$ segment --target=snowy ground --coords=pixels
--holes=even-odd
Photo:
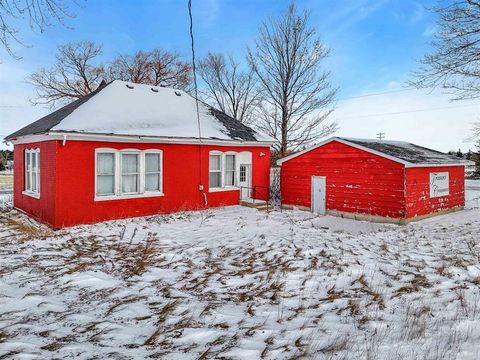
[[[248,359],[477,359],[480,346],[480,209],[475,208],[403,226],[375,224],[330,217],[316,217],[307,212],[260,212],[251,208],[231,207],[207,211],[115,221],[54,232],[29,220],[5,204],[6,196],[1,196],[0,217],[0,358],[19,358],[140,359],[144,358],[183,359],[237,358]],[[469,207],[477,207],[480,192],[468,192]]]

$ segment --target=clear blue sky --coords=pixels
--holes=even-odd
[[[409,140],[444,150],[461,147],[466,150],[472,144],[465,143],[464,138],[468,136],[468,130],[477,119],[478,102],[450,104],[444,94],[410,91],[391,92],[402,88],[411,71],[417,66],[415,61],[428,51],[432,33],[435,29],[435,18],[427,9],[434,1],[386,0],[359,0],[343,1],[325,0],[321,1],[298,1],[298,7],[311,10],[311,24],[316,27],[323,40],[332,48],[332,55],[325,65],[332,73],[332,82],[340,88],[338,110],[332,117],[339,121],[341,128],[339,134],[360,137],[373,137],[377,131],[386,131],[387,138]],[[165,1],[138,1],[88,0],[70,8],[75,17],[67,20],[67,28],[58,25],[42,34],[32,32],[26,24],[20,27],[21,35],[28,47],[15,47],[22,59],[16,62],[0,50],[0,81],[2,85],[0,92],[0,135],[4,135],[48,112],[47,108],[31,107],[26,99],[34,95],[34,89],[24,82],[25,76],[41,67],[48,67],[53,63],[55,50],[58,45],[71,41],[90,40],[103,44],[105,62],[120,53],[131,53],[137,50],[157,47],[178,51],[190,59],[187,0]],[[253,45],[259,23],[268,16],[279,16],[287,7],[288,1],[253,1],[193,0],[194,25],[197,52],[200,57],[210,51],[216,51],[242,58],[248,45]],[[385,113],[459,106],[459,108],[415,112],[408,115],[377,115]],[[383,96],[354,97],[378,92],[390,92]]]

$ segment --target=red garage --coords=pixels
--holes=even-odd
[[[214,108],[199,102],[199,119],[197,115],[195,99],[183,91],[165,88],[114,81],[103,85],[92,93],[56,111],[8,136],[5,140],[14,143],[14,207],[56,228],[111,219],[238,204],[240,199],[255,194],[261,198],[260,192],[255,192],[256,187],[269,188],[270,150],[271,140]]]
[[[313,147],[286,157],[277,161],[281,167],[282,201],[283,205],[308,209],[320,214],[328,214],[358,219],[386,222],[405,223],[434,215],[463,209],[465,201],[464,190],[464,167],[468,162],[450,155],[405,142],[393,141],[342,138],[334,137]]]

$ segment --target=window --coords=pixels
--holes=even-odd
[[[107,200],[121,198],[126,198],[150,196],[162,196],[162,150],[149,150],[145,151],[133,150],[96,149],[96,171],[95,200]]]
[[[133,194],[139,192],[139,177],[140,173],[139,168],[139,153],[121,153],[121,161],[122,165],[121,167],[122,171],[121,184],[121,192],[124,194]]]
[[[97,195],[113,195],[115,192],[115,153],[97,153]]]
[[[239,181],[242,183],[246,182],[246,167],[245,165],[241,165],[240,168],[239,177]]]
[[[211,151],[209,157],[209,188],[213,190],[221,190],[225,188],[231,188],[236,186],[238,181],[237,176],[238,169],[237,168],[237,153],[228,152],[224,153],[217,151]]]
[[[40,197],[40,149],[31,149],[25,151],[25,189],[24,194],[31,195],[35,197]]]
[[[151,192],[152,191],[160,191],[161,185],[161,157],[159,153],[145,153],[145,191]]]
[[[209,187],[212,188],[218,188],[222,187],[222,177],[221,156],[220,154],[216,154],[212,155],[212,153],[209,158]]]
[[[235,186],[235,155],[226,155],[225,158],[225,165],[226,163],[225,170],[225,186]]]

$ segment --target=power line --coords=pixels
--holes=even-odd
[[[377,135],[377,139],[381,140],[385,138],[385,132],[380,132],[375,135]]]
[[[193,27],[192,5],[192,1],[188,0],[188,12],[190,23],[189,31],[190,35],[191,42],[192,60],[192,67],[194,87],[197,120],[199,145],[198,147],[199,151],[199,184],[198,189],[203,194],[205,205],[207,205],[207,198],[204,189],[202,176],[203,172],[202,167],[202,142],[201,125],[199,112],[198,93],[197,80],[196,76],[195,53]]]
[[[192,10],[191,8],[192,4],[191,0],[189,0],[188,3],[188,11],[190,23],[190,29],[189,27],[190,33],[191,42],[192,60],[192,67],[194,86],[195,99],[196,103],[197,121],[199,138],[200,142],[202,137],[201,135],[201,131],[199,111],[198,98],[198,93],[196,73],[195,56],[194,40],[193,29],[193,23]]]
[[[467,104],[469,105],[448,106],[427,108],[410,110],[394,112],[378,113],[361,115],[353,116],[341,117],[337,119],[341,119],[356,118],[361,118],[379,116],[387,116],[405,114],[407,113],[424,112],[428,111],[441,110],[459,108],[475,106],[480,106],[479,104]]]
[[[342,101],[352,99],[368,97],[376,96],[393,93],[403,92],[417,90],[416,88],[404,88],[406,89],[401,89],[388,91],[373,93],[369,93],[361,95],[356,96],[346,97],[340,99],[337,101]]]

